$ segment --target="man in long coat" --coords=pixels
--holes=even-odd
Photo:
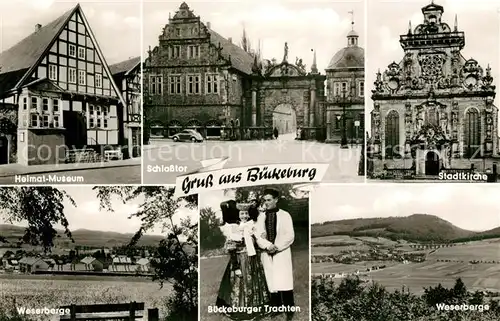
[[[279,192],[273,189],[266,189],[263,196],[266,212],[259,215],[257,223],[257,229],[263,238],[257,238],[259,247],[266,251],[261,253],[261,258],[264,269],[267,284],[271,294],[272,305],[277,306],[284,306],[288,310],[295,307],[293,288],[293,275],[292,256],[290,247],[293,244],[295,235],[291,215],[287,212],[278,208]],[[293,316],[293,312],[287,312],[287,320],[292,320]]]

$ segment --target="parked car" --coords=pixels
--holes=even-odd
[[[200,133],[195,130],[190,129],[186,129],[172,136],[172,140],[176,142],[181,141],[185,141],[200,142],[205,141],[203,137]]]

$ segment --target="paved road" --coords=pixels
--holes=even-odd
[[[23,180],[15,182],[16,176],[0,177],[0,185],[6,185],[17,184],[21,185],[44,184],[52,185],[59,184],[141,184],[141,165],[134,165],[136,166],[113,167],[94,169],[87,169],[62,172],[56,172],[43,174],[27,175],[18,175],[17,177]],[[51,178],[56,178],[56,181],[51,180]]]
[[[199,169],[201,160],[227,156],[230,158],[223,168],[241,167],[255,165],[297,163],[326,163],[330,165],[323,182],[364,182],[364,177],[357,175],[359,158],[361,150],[360,146],[342,150],[338,145],[290,140],[287,135],[276,140],[227,142],[223,141],[208,141],[201,143],[193,143],[185,142],[177,143],[167,140],[160,140],[152,141],[150,145],[145,148],[144,154],[144,171],[143,178],[145,184],[174,184],[176,177],[185,173]]]

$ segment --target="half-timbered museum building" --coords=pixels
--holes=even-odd
[[[8,147],[0,150],[3,154],[0,158],[4,162],[15,162],[26,165],[39,164],[53,164],[65,162],[74,162],[76,158],[85,161],[94,161],[100,159],[103,148],[115,148],[121,144],[120,137],[124,137],[123,130],[123,100],[120,89],[116,84],[81,7],[78,5],[45,26],[36,25],[32,33],[9,49],[0,54],[0,98],[3,106],[1,114],[2,130],[0,134],[2,145]]]
[[[261,59],[258,53],[246,50],[214,31],[209,23],[204,23],[193,12],[186,3],[182,3],[177,12],[170,18],[159,38],[159,44],[150,51],[144,65],[144,88],[145,96],[144,107],[150,119],[152,135],[169,137],[184,128],[196,129],[206,137],[217,139],[231,137],[235,139],[261,138],[272,134],[274,127],[282,134],[299,132],[302,138],[326,140],[325,83],[326,76],[320,74],[316,64],[315,53],[311,53],[312,66],[307,71],[302,59],[289,60],[289,47],[285,42],[283,58],[268,60]]]
[[[498,134],[498,108],[494,105],[495,89],[489,65],[482,65],[472,58],[466,60],[461,52],[465,45],[465,33],[459,29],[456,16],[452,27],[442,20],[444,10],[442,6],[432,3],[422,8],[423,23],[414,28],[410,25],[406,34],[399,36],[404,55],[400,61],[390,63],[385,71],[377,73],[372,96],[373,103],[370,154],[373,166],[370,170],[374,176],[416,177],[427,178],[438,177],[440,172],[449,173],[466,170],[484,172],[495,169],[494,162],[499,157]]]

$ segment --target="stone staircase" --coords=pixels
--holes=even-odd
[[[76,149],[68,150],[66,156],[66,163],[98,163],[103,162],[105,161],[103,157],[97,152],[93,149],[87,148],[85,149]]]

